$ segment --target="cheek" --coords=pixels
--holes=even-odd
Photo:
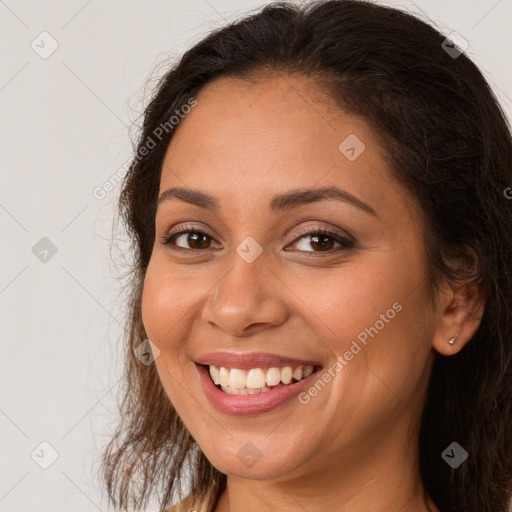
[[[186,295],[181,292],[183,285],[161,265],[154,261],[150,261],[144,281],[141,305],[142,320],[148,337],[164,352],[173,344],[173,338],[179,339],[176,335],[175,327],[179,328],[181,323],[186,319],[187,313],[192,307]]]
[[[183,398],[180,392],[180,384],[183,380],[183,370],[180,362],[181,352],[179,348],[186,328],[186,312],[190,307],[182,293],[180,295],[180,283],[176,281],[162,265],[158,265],[156,260],[152,260],[148,267],[144,281],[141,305],[142,320],[147,336],[160,349],[160,355],[155,361],[156,368],[163,386],[168,397],[175,407],[179,408]]]
[[[400,279],[390,277],[388,272],[371,271],[371,267],[362,265],[360,271],[341,268],[335,271],[331,270],[322,277],[314,279],[296,281],[292,287],[295,294],[305,306],[305,316],[310,318],[316,325],[315,330],[333,341],[333,349],[344,350],[345,346],[340,340],[345,340],[349,337],[354,337],[380,319],[380,315],[391,309],[389,316],[396,316],[392,306],[402,295]]]
[[[312,416],[327,416],[332,418],[333,425],[346,425],[348,429],[333,430],[332,436],[343,438],[349,430],[372,436],[376,425],[389,425],[405,408],[416,411],[419,416],[421,409],[421,389],[425,382],[427,362],[430,355],[429,332],[421,313],[424,303],[424,296],[419,290],[411,294],[407,285],[408,277],[379,272],[372,276],[366,270],[365,275],[339,276],[339,279],[326,280],[324,286],[311,290],[304,301],[314,314],[314,331],[326,333],[322,340],[332,354],[333,362],[326,387],[329,391],[325,395],[311,388],[304,397]]]
[[[162,340],[162,335],[165,329],[172,314],[174,302],[172,295],[162,281],[162,279],[155,278],[155,273],[151,271],[151,267],[149,267],[145,277],[142,297],[141,308],[142,320],[148,337],[160,347]]]
[[[163,357],[158,362],[161,366],[165,360],[166,366],[173,366],[190,364],[187,355],[188,340],[200,313],[204,299],[212,285],[208,278],[206,271],[196,275],[169,264],[165,256],[157,254],[150,260],[144,281],[141,305],[142,321],[149,339],[158,346]]]
[[[299,306],[314,325],[314,329],[334,357],[346,355],[347,364],[343,369],[359,372],[358,379],[363,371],[368,376],[372,370],[378,371],[391,382],[403,381],[420,376],[430,352],[431,325],[427,301],[423,287],[417,285],[422,283],[421,265],[400,265],[381,257],[380,261],[359,265],[353,269],[342,268],[329,274],[329,278],[314,280],[300,280],[295,283],[294,292],[305,305]]]

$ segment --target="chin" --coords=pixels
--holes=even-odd
[[[277,446],[278,441],[276,438],[270,439],[263,435],[261,437],[244,435],[230,437],[222,442],[216,443],[209,439],[207,445],[200,448],[215,468],[224,474],[235,476],[239,478],[256,480],[283,479],[287,478],[305,463],[304,457],[297,457],[304,454],[303,450],[296,448],[291,444],[284,448],[281,443]]]

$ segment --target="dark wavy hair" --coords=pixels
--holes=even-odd
[[[119,196],[118,212],[132,241],[135,257],[129,273],[129,293],[124,295],[127,313],[126,358],[123,397],[120,404],[121,422],[102,455],[102,476],[111,502],[117,509],[142,508],[157,491],[162,509],[183,495],[183,481],[191,497],[207,501],[209,511],[213,510],[226,484],[226,476],[212,466],[180,420],[161,384],[155,365],[140,364],[133,351],[147,337],[141,319],[141,291],[155,236],[154,223],[162,163],[174,130],[168,129],[151,151],[141,151],[155,136],[155,130],[163,125],[207,84],[220,77],[236,77],[248,80],[277,73],[311,78],[326,90],[337,106],[365,120],[379,136],[395,177],[413,196],[425,221],[424,243],[429,269],[429,283],[434,291],[441,278],[472,283],[485,294],[485,309],[478,331],[460,352],[448,358],[436,353],[422,419],[418,448],[424,488],[442,512],[507,512],[512,490],[512,200],[506,198],[512,184],[512,143],[509,124],[497,100],[478,68],[464,53],[456,58],[443,49],[445,36],[418,18],[393,8],[356,0],[329,0],[302,6],[281,2],[268,5],[238,21],[210,33],[182,56],[160,80],[146,109],[136,151]],[[470,454],[465,463],[453,470],[440,455],[455,439]],[[455,267],[450,262],[461,258],[473,264]]]

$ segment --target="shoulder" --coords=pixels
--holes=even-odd
[[[194,505],[189,497],[187,497],[170,508],[164,509],[159,512],[207,512],[205,507],[196,504]]]

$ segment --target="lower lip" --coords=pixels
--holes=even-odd
[[[293,384],[273,388],[269,391],[252,395],[230,395],[217,388],[211,379],[208,369],[200,365],[196,365],[203,387],[205,393],[214,408],[222,413],[230,415],[251,415],[264,413],[272,410],[276,408],[300,394],[309,384],[312,379],[318,372],[316,371],[309,376]]]

